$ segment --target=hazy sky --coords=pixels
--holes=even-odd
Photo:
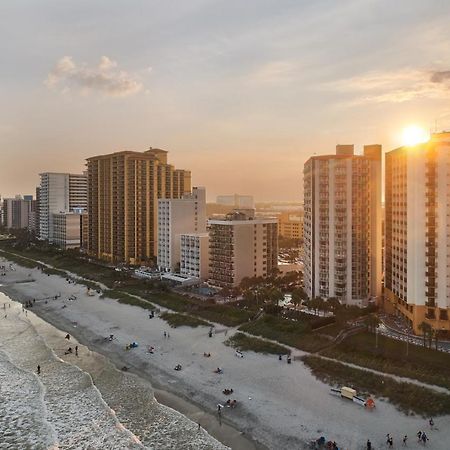
[[[310,155],[334,152],[335,143],[381,143],[386,151],[400,144],[399,137],[402,127],[414,122],[427,128],[450,129],[450,1],[446,0],[160,0],[0,0],[0,194],[33,193],[40,171],[82,171],[85,157],[125,149],[142,151],[150,146],[168,149],[170,161],[180,168],[192,169],[194,185],[206,185],[210,200],[218,194],[232,193],[253,194],[259,200],[301,200],[302,165]]]

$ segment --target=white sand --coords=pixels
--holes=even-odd
[[[85,286],[69,284],[62,278],[43,274],[37,270],[24,269],[16,266],[17,270],[0,278],[6,292],[14,298],[42,298],[62,293],[61,298],[46,303],[39,301],[33,310],[75,336],[83,343],[111,358],[117,364],[127,365],[143,376],[148,377],[155,387],[160,387],[192,401],[212,413],[216,411],[218,403],[224,404],[227,398],[222,393],[223,388],[234,388],[233,397],[240,403],[236,409],[224,408],[222,418],[271,449],[303,449],[303,444],[322,435],[337,442],[340,449],[365,449],[368,437],[376,448],[385,448],[385,434],[390,433],[394,438],[394,448],[401,448],[401,439],[406,433],[409,437],[408,448],[422,448],[416,442],[415,433],[421,428],[426,431],[430,439],[428,447],[437,450],[448,450],[450,443],[446,430],[450,423],[450,416],[435,418],[436,430],[430,431],[426,419],[415,417],[408,417],[386,402],[376,399],[377,409],[368,411],[358,405],[330,395],[329,386],[315,379],[301,362],[296,361],[289,365],[274,356],[246,353],[243,359],[235,357],[233,349],[222,344],[236,330],[230,329],[226,337],[223,326],[217,325],[218,333],[209,339],[206,327],[194,329],[186,327],[172,329],[162,320],[156,317],[150,320],[147,311],[108,299],[87,296]],[[125,344],[134,341],[139,342],[139,348],[126,351]],[[212,372],[217,366],[224,369],[223,375],[217,375]],[[110,343],[102,338],[114,334],[116,339]],[[146,349],[152,344],[156,349],[154,354],[149,354]],[[179,372],[173,370],[175,364],[182,364],[183,370]],[[78,296],[76,301],[65,300],[72,294]],[[203,352],[211,352],[211,358],[203,358]],[[163,331],[171,333],[169,339],[163,337]],[[10,283],[31,279],[35,282]]]

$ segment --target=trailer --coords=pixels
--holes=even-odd
[[[344,398],[351,400],[361,406],[371,409],[375,407],[374,399],[370,398],[366,400],[361,397],[357,396],[357,392],[355,389],[345,386],[339,388],[331,388],[331,394]]]

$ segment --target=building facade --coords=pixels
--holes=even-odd
[[[277,266],[278,252],[278,220],[274,218],[256,218],[244,212],[235,212],[227,215],[223,220],[208,220],[209,232],[209,279],[212,284],[220,287],[231,288],[238,286],[244,277],[269,276]]]
[[[87,207],[87,174],[53,173],[47,172],[40,174],[39,199],[38,203],[39,219],[39,239],[51,241],[52,237],[50,229],[52,214],[66,212],[71,212],[75,210],[85,210]]]
[[[310,158],[304,165],[304,243],[305,263],[304,272],[305,290],[310,298],[318,296],[324,298],[336,297],[343,303],[362,306],[370,300],[378,299],[381,295],[381,241],[382,237],[381,222],[381,146],[377,145],[364,146],[364,155],[354,155],[353,145],[337,145],[336,155],[318,156]]]
[[[253,196],[245,195],[234,194],[232,195],[219,195],[216,199],[216,203],[220,205],[225,205],[240,209],[241,208],[246,208],[251,209],[255,208]]]
[[[424,322],[428,323],[436,330],[450,336],[450,163],[450,132],[433,134],[429,142],[411,147],[401,147],[386,154],[385,233],[385,275],[384,306],[389,311],[403,316],[413,328],[415,333],[421,333],[420,325]]]
[[[50,242],[65,250],[70,249],[79,248],[81,240],[81,214],[77,212],[64,212],[60,213],[52,213],[50,225],[51,230],[50,234],[52,237]]]
[[[187,233],[202,233],[206,232],[206,190],[202,187],[194,187],[191,193],[182,195],[182,198],[172,199],[158,199],[158,248],[157,265],[160,270],[170,272],[179,272],[180,266],[180,235]]]
[[[5,198],[3,201],[3,226],[9,229],[29,229],[30,223],[32,221],[32,217],[34,205],[34,201],[31,196],[25,196],[28,198],[23,198],[19,195],[14,198]]]
[[[197,278],[203,281],[208,279],[209,273],[209,237],[208,233],[190,233],[188,234],[181,234],[180,239],[180,274],[184,276]]]
[[[278,217],[279,225],[279,236],[290,239],[301,240],[303,237],[303,216],[299,213],[288,212],[280,214]]]
[[[88,181],[88,234],[87,251],[92,256],[116,263],[124,262],[132,264],[146,263],[157,255],[157,198],[180,198],[191,190],[190,171],[175,170],[173,166],[167,163],[167,151],[151,148],[144,152],[123,151],[111,154],[92,157],[87,159]]]

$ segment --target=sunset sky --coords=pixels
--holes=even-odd
[[[193,184],[206,186],[210,201],[218,194],[234,193],[253,194],[257,200],[301,200],[302,171],[305,160],[313,154],[333,153],[336,143],[382,144],[386,151],[399,145],[402,128],[415,123],[427,129],[450,129],[450,1],[416,0],[313,0],[188,0],[178,1],[100,0],[1,0],[0,5],[0,99],[0,193],[4,196],[33,193],[41,171],[83,171],[85,157],[126,149],[142,151],[151,146],[168,150],[171,163],[193,171]]]

